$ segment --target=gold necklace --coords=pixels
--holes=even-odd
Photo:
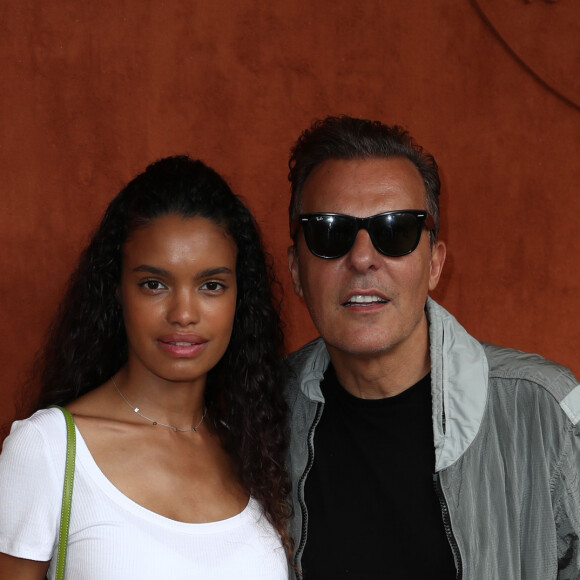
[[[192,431],[196,432],[204,420],[207,413],[207,407],[204,407],[204,411],[200,420],[196,426],[189,428],[184,429],[168,424],[163,423],[150,418],[145,415],[141,412],[139,408],[131,404],[123,394],[117,385],[113,377],[111,377],[111,381],[114,387],[117,392],[129,407],[138,415],[151,423],[155,426],[159,425],[170,429],[176,432],[187,432]]]

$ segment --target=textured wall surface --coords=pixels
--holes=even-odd
[[[403,124],[438,160],[443,176],[442,237],[448,242],[448,263],[436,297],[478,338],[537,352],[566,364],[580,375],[580,239],[579,152],[580,4],[577,0],[507,0],[321,1],[269,2],[221,0],[103,0],[99,2],[22,0],[0,4],[0,104],[0,269],[2,276],[0,339],[2,378],[0,424],[12,416],[13,404],[78,254],[108,202],[126,182],[158,157],[184,152],[203,159],[222,173],[254,210],[284,286],[288,349],[292,349],[316,335],[303,305],[293,296],[286,265],[288,184],[286,179],[288,150],[296,137],[314,118],[344,113]]]

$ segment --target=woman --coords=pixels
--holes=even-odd
[[[66,441],[64,420],[59,409],[43,409],[50,404],[65,405],[73,414],[77,431],[77,454],[66,571],[73,579],[216,578],[287,579],[286,555],[291,547],[285,528],[290,511],[285,499],[290,487],[283,468],[286,445],[285,414],[279,358],[282,347],[279,319],[270,294],[270,274],[253,217],[217,173],[200,162],[182,156],[159,160],[128,184],[110,205],[94,237],[80,259],[42,355],[40,410],[29,419],[15,423],[0,456],[0,578],[53,579]]]

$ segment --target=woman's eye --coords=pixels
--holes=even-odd
[[[209,281],[205,283],[201,286],[202,291],[203,290],[207,290],[213,292],[225,289],[225,285],[221,283],[216,281]]]
[[[164,289],[165,287],[160,281],[156,280],[146,280],[139,285],[147,290],[155,291],[157,290]]]

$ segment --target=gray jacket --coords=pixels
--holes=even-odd
[[[429,319],[435,458],[434,482],[438,492],[446,530],[455,558],[459,578],[463,580],[580,580],[580,386],[570,371],[539,356],[481,343],[469,335],[447,311],[428,298],[427,313]],[[295,515],[291,528],[296,545],[294,565],[300,568],[306,537],[308,515],[304,501],[304,485],[315,451],[313,447],[314,431],[325,406],[319,384],[330,359],[323,340],[317,339],[289,357],[293,372],[288,387],[292,433],[289,456]]]

